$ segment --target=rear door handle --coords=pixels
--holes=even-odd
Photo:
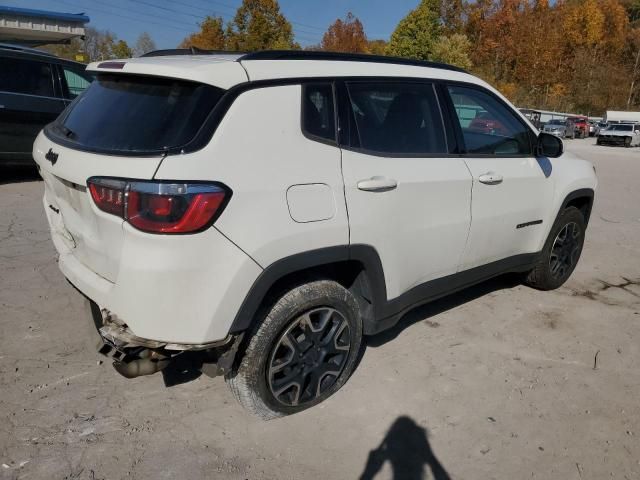
[[[502,183],[503,179],[504,178],[500,175],[496,173],[492,172],[488,172],[478,177],[478,181],[484,184],[491,185],[496,185]]]
[[[357,183],[357,187],[359,190],[376,192],[394,190],[397,186],[397,181],[395,180],[380,176],[375,176],[368,179],[362,180]]]

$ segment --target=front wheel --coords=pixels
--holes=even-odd
[[[289,291],[277,300],[259,325],[254,330],[238,366],[226,378],[229,387],[240,404],[253,414],[265,420],[296,413],[322,402],[338,390],[347,380],[355,367],[362,342],[362,323],[357,301],[349,291],[336,282],[324,280],[304,284]]]
[[[584,244],[586,225],[584,217],[581,211],[574,207],[567,207],[557,218],[551,230],[536,266],[527,275],[525,283],[534,288],[542,290],[550,290],[558,288],[566,282],[576,267]]]
[[[624,144],[625,148],[630,148],[631,146],[631,137],[625,137]]]

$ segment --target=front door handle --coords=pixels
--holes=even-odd
[[[492,172],[488,172],[478,177],[478,181],[484,184],[491,185],[496,185],[502,183],[503,179],[504,178],[500,175],[496,173]]]
[[[394,190],[397,186],[397,181],[393,179],[388,178],[379,176],[375,176],[368,179],[362,180],[357,183],[357,187],[359,190],[376,192]]]

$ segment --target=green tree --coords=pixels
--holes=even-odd
[[[432,60],[457,66],[468,70],[472,68],[472,63],[469,57],[469,53],[471,48],[471,44],[466,35],[457,33],[450,36],[440,36],[434,43],[432,49]]]
[[[295,42],[291,24],[280,11],[278,0],[243,0],[242,4],[238,9],[234,18],[227,26],[226,34],[228,45],[231,50],[244,51],[251,51],[275,49],[285,49],[300,48]]]
[[[321,44],[321,49],[327,51],[357,53],[363,53],[368,51],[368,43],[363,26],[359,19],[349,12],[344,20],[338,19],[330,26],[323,36]]]
[[[380,39],[370,40],[368,42],[367,49],[368,53],[376,55],[386,55],[386,53],[388,42],[384,40]]]
[[[123,40],[118,40],[120,41],[115,42],[112,48],[112,57],[117,58],[130,58],[134,55],[132,49],[128,46],[127,42]]]
[[[207,16],[199,25],[200,31],[192,34],[187,37],[179,44],[179,48],[186,48],[195,47],[200,49],[213,50],[225,50],[227,47],[227,40],[223,25],[223,19],[220,17],[215,17]]]
[[[405,17],[400,22],[391,36],[387,51],[389,55],[405,57],[426,60],[430,59],[433,46],[441,31],[440,18],[440,2],[437,0],[421,0],[420,4]]]
[[[157,49],[156,45],[154,41],[151,36],[147,32],[143,32],[138,38],[134,47],[133,52],[135,56],[140,56]]]

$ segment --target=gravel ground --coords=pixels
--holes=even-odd
[[[567,148],[596,163],[600,186],[581,262],[571,280],[558,291],[543,293],[518,285],[511,277],[497,279],[409,313],[396,329],[370,339],[359,367],[345,387],[321,406],[285,419],[263,423],[243,413],[221,379],[200,378],[167,389],[160,374],[127,381],[78,341],[78,331],[85,326],[83,301],[58,271],[41,204],[42,185],[30,172],[0,171],[0,478],[92,479],[146,478],[317,479],[393,478],[398,479],[567,479],[640,478],[640,242],[640,149],[596,147],[592,139],[567,141]]]

